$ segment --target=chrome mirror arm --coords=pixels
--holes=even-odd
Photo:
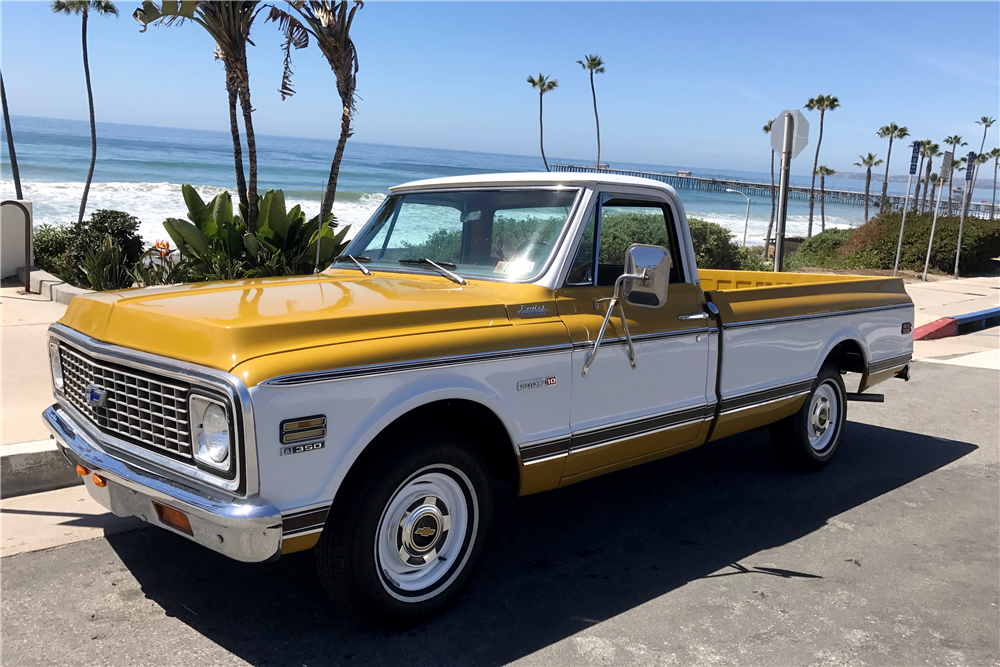
[[[593,349],[590,353],[582,371],[582,376],[586,377],[588,371],[596,357],[601,344],[608,324],[614,310],[618,309],[621,322],[628,346],[630,362],[634,370],[636,366],[634,348],[627,324],[621,296],[621,287],[625,280],[629,279],[646,281],[647,277],[644,270],[643,274],[623,274],[615,281],[614,292],[600,329]],[[596,304],[605,299],[600,299],[594,303]]]

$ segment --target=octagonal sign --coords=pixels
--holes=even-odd
[[[785,119],[787,113],[793,116],[794,130],[791,153],[792,158],[797,157],[808,143],[809,124],[806,118],[798,109],[783,111],[774,121],[770,135],[770,142],[773,150],[780,155],[782,153],[785,131]]]

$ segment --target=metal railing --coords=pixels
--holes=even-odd
[[[32,293],[30,288],[31,262],[31,235],[32,230],[31,215],[28,209],[21,202],[14,200],[5,200],[0,203],[0,207],[7,205],[13,205],[17,207],[22,211],[25,221],[25,234],[24,267],[25,271],[24,278],[24,289],[25,293]]]

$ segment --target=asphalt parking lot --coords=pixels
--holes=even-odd
[[[238,564],[158,529],[145,529],[11,557],[2,560],[2,664],[7,665],[65,664],[80,665],[503,665],[720,665],[996,665],[1000,659],[1000,417],[1000,375],[993,370],[917,361],[911,383],[894,380],[881,385],[885,404],[851,403],[845,440],[836,460],[820,474],[787,473],[772,455],[765,432],[740,435],[678,456],[538,496],[506,500],[491,545],[469,592],[444,617],[409,630],[386,632],[340,616],[324,599],[308,552],[260,565]]]

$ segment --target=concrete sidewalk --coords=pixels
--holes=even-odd
[[[922,283],[911,283],[906,285],[906,290],[915,305],[914,329],[946,317],[952,318],[965,314],[1000,307],[1000,277],[988,277],[953,280],[945,280]]]

